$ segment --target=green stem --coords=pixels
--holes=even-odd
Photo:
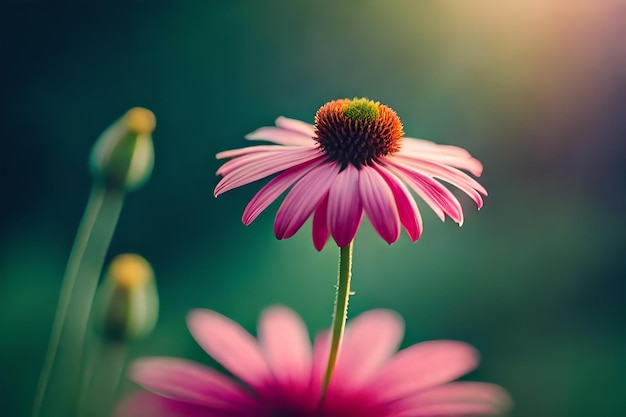
[[[332,335],[327,367],[323,383],[322,395],[321,397],[323,401],[333,373],[338,356],[344,332],[347,316],[348,303],[350,292],[353,241],[346,246],[340,248],[339,272],[332,325]]]
[[[128,346],[124,343],[113,343],[106,341],[94,341],[92,348],[88,352],[87,370],[82,374],[81,393],[77,405],[76,417],[103,417],[111,415],[111,407],[116,401],[116,397],[125,367],[128,350]]]
[[[88,200],[83,217],[79,226],[68,261],[63,279],[53,323],[51,334],[34,402],[32,416],[39,416],[57,353],[62,334],[67,321],[71,303],[78,282],[78,277],[85,277],[80,280],[90,280],[97,283],[107,250],[120,213],[123,200],[123,191],[108,190],[104,185],[94,185]],[[74,316],[88,316],[90,311],[83,309]],[[89,296],[81,290],[79,299],[83,300]],[[91,305],[93,293],[88,300],[88,309]]]
[[[118,393],[120,385],[124,372],[128,354],[128,345],[124,344],[119,344],[112,347],[112,358],[111,362],[112,368],[112,377],[110,387],[113,400],[108,404],[110,405],[115,403],[115,399]]]
[[[42,371],[40,375],[38,386],[33,408],[32,417],[38,417],[49,380],[52,368],[58,348],[63,328],[67,315],[81,261],[83,257],[97,218],[101,208],[104,197],[104,190],[100,188],[94,188],[91,192],[83,217],[79,226],[66,268],[58,301],[52,329]]]
[[[72,329],[70,344],[76,347],[73,358],[75,363],[82,364],[85,349],[85,345],[91,310],[108,249],[113,236],[122,207],[124,196],[124,191],[116,188],[106,188],[100,217],[94,229],[92,249],[84,258],[84,266],[81,272],[82,279],[77,286],[77,294],[81,295],[75,299],[75,314],[68,318],[68,328]]]
[[[76,416],[78,417],[87,416],[88,401],[92,391],[95,372],[98,364],[98,360],[102,357],[101,348],[101,344],[91,341],[91,346],[88,350],[85,361],[81,366],[79,381],[79,389],[78,398],[76,402]]]

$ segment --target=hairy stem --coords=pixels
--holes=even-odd
[[[332,325],[332,334],[328,362],[323,382],[322,395],[323,399],[329,385],[336,363],[341,345],[347,318],[348,301],[350,294],[350,286],[352,263],[352,256],[353,242],[350,242],[348,245],[340,248],[339,270]]]

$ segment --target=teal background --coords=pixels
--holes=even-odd
[[[0,111],[2,213],[0,222],[0,403],[5,416],[21,416],[29,413],[50,330],[63,271],[90,188],[87,155],[100,132],[132,106],[145,106],[156,113],[155,168],[149,183],[128,196],[108,256],[135,251],[148,259],[155,269],[161,302],[160,322],[150,338],[133,346],[130,356],[173,355],[211,363],[186,331],[185,313],[196,306],[218,310],[253,331],[261,309],[278,302],[298,310],[313,333],[329,325],[338,253],[331,243],[320,254],[313,249],[309,223],[291,240],[276,241],[271,230],[276,203],[247,228],[239,221],[244,206],[264,182],[255,183],[213,198],[217,152],[247,145],[242,136],[282,115],[311,122],[316,110],[330,99],[365,96],[393,107],[401,117],[407,135],[465,147],[485,164],[481,181],[490,193],[480,213],[468,198],[462,197],[467,220],[461,229],[449,220],[442,224],[421,201],[425,234],[413,245],[404,233],[396,244],[388,247],[365,220],[356,240],[351,316],[380,306],[398,311],[407,320],[404,346],[430,339],[448,338],[468,341],[482,353],[482,364],[468,379],[495,382],[509,389],[516,403],[512,416],[625,416],[626,328],[624,294],[624,235],[626,104],[625,4],[618,1],[593,2],[331,1],[163,2],[20,4],[0,6]],[[125,380],[123,393],[137,388]]]

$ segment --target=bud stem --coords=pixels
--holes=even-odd
[[[82,345],[87,326],[91,305],[106,253],[118,220],[123,201],[123,191],[107,188],[103,185],[95,184],[92,190],[70,254],[63,279],[48,347],[39,381],[33,408],[32,417],[39,415],[54,363],[56,358],[60,340],[67,320],[73,295],[76,291],[82,295],[76,300],[79,303],[77,313],[71,317],[81,322],[76,326],[69,326],[77,332],[72,338],[72,343],[79,342],[78,360],[73,363],[81,363]],[[75,290],[78,283],[81,287],[79,292]]]
[[[350,286],[352,263],[352,257],[353,241],[346,246],[340,248],[339,271],[332,326],[332,335],[327,367],[323,383],[321,401],[323,401],[333,373],[338,356],[342,341],[347,317],[348,302],[350,294]]]
[[[86,363],[83,367],[81,377],[80,392],[76,407],[76,416],[110,416],[112,406],[115,402],[120,383],[124,372],[129,346],[125,343],[112,343],[108,341],[94,340],[93,345],[88,351]]]

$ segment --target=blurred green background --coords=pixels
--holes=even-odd
[[[146,106],[157,115],[155,170],[148,184],[128,197],[108,255],[134,251],[149,259],[155,270],[161,298],[161,320],[150,338],[135,346],[130,355],[175,355],[211,363],[186,331],[185,312],[194,307],[216,309],[253,331],[260,310],[278,302],[298,310],[313,333],[329,325],[338,252],[331,243],[319,254],[313,248],[308,224],[292,240],[276,241],[271,230],[276,203],[247,228],[239,217],[260,184],[252,184],[214,199],[216,152],[246,145],[243,135],[283,115],[311,122],[318,107],[331,99],[364,96],[392,106],[402,119],[407,135],[466,147],[486,165],[481,181],[490,193],[480,213],[465,196],[466,222],[460,230],[450,219],[443,224],[421,203],[425,226],[423,237],[413,245],[405,235],[392,247],[382,242],[366,220],[356,239],[351,316],[376,307],[394,308],[406,318],[405,345],[436,338],[460,339],[475,345],[483,356],[481,367],[468,378],[503,384],[516,400],[513,416],[626,416],[626,312],[624,276],[626,108],[626,3],[551,1],[323,1],[311,2],[141,2],[59,5],[16,4],[0,8],[0,91],[2,211],[0,253],[0,401],[4,416],[28,415],[49,334],[63,271],[91,185],[86,158],[99,133],[132,106]],[[126,380],[123,391],[136,389]]]

